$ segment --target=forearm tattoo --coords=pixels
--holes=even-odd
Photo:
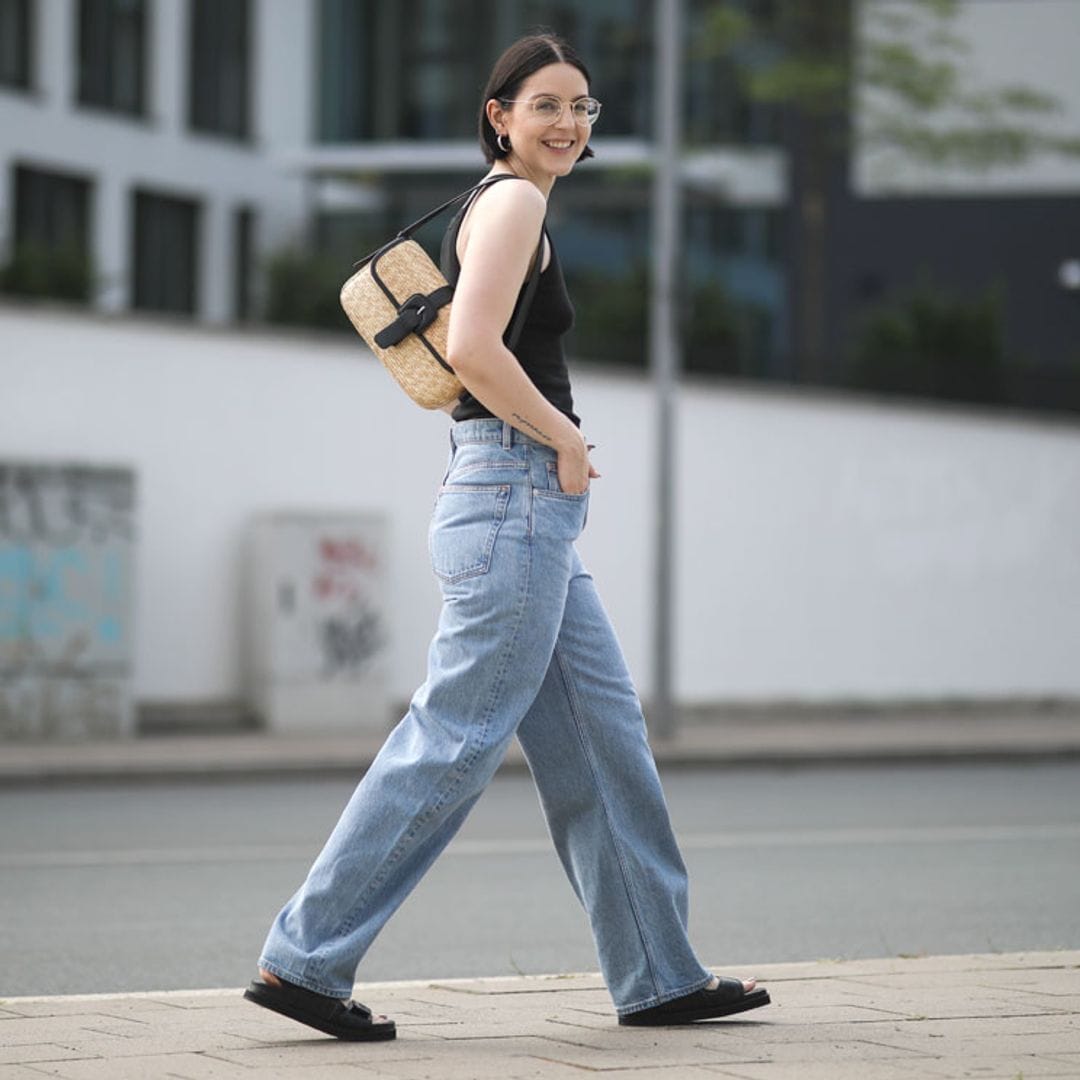
[[[551,443],[553,439],[520,414],[516,412],[512,414],[514,419],[518,424],[527,429],[546,442]]]

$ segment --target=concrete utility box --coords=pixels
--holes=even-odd
[[[385,730],[390,724],[387,684],[387,621],[385,609],[385,522],[381,515],[312,515],[284,513],[257,518],[252,531],[248,611],[248,686],[250,703],[269,729],[280,732]]]
[[[0,739],[51,739],[125,736],[132,733],[132,578],[135,537],[135,475],[130,469],[20,462],[0,463]]]

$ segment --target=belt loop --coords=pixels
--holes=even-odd
[[[508,423],[503,420],[502,441],[502,448],[506,450],[510,449],[512,445],[512,437],[513,427]]]

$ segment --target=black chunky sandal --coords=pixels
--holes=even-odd
[[[619,1016],[618,1024],[630,1026],[659,1026],[680,1025],[737,1014],[769,1004],[771,999],[766,989],[756,989],[746,992],[740,979],[720,977],[718,987],[711,989],[705,988],[653,1007]]]
[[[396,1035],[396,1024],[391,1020],[376,1022],[370,1009],[360,1003],[334,998],[311,991],[283,980],[280,986],[269,983],[260,978],[253,981],[243,995],[245,999],[328,1034],[343,1040],[360,1041],[378,1041],[394,1039]]]

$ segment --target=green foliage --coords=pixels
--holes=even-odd
[[[351,327],[340,305],[338,297],[342,285],[351,272],[351,268],[336,258],[294,250],[284,250],[271,258],[266,267],[267,289],[265,317],[268,322],[289,325],[349,331]]]
[[[754,21],[745,10],[718,3],[705,21],[704,32],[694,46],[696,55],[728,58],[750,98],[764,102],[790,105],[804,115],[819,117],[847,114],[853,86],[861,92],[859,141],[867,149],[893,149],[913,160],[937,165],[952,164],[977,169],[1020,163],[1040,153],[1080,156],[1080,139],[1039,123],[1061,113],[1061,100],[1042,88],[1015,84],[987,85],[974,77],[965,62],[971,48],[954,26],[961,7],[956,0],[907,0],[905,4],[864,1],[857,4],[858,31],[852,35],[847,2],[806,3],[802,0],[777,0],[772,18]],[[854,36],[860,48],[850,48]]]
[[[711,281],[691,288],[684,320],[683,346],[684,362],[687,371],[736,375],[763,375],[768,356],[771,314],[763,305],[736,300],[720,282]]]
[[[857,337],[849,379],[851,385],[870,390],[914,394],[946,399],[991,402],[1001,399],[1002,371],[1005,359],[1001,330],[1001,298],[999,290],[990,290],[970,301],[945,295],[927,278],[895,306],[879,308],[867,317]]]
[[[848,84],[848,74],[844,64],[829,59],[783,58],[768,65],[747,73],[744,81],[751,97],[768,104],[782,104],[793,100],[801,102],[804,108],[819,112],[831,112],[845,97]]]
[[[942,109],[957,92],[958,73],[955,65],[944,59],[922,59],[912,43],[897,41],[882,41],[869,39],[859,75],[867,85],[889,91],[905,104],[920,110]]]
[[[719,283],[711,282],[690,290],[689,301],[683,314],[683,362],[687,370],[735,374],[741,370],[741,338],[738,314],[727,291]]]
[[[754,32],[754,24],[746,11],[726,4],[714,4],[707,14],[705,21],[705,35],[691,46],[698,55],[709,56],[733,53],[751,39]]]
[[[54,250],[43,246],[25,245],[18,248],[7,265],[0,270],[0,291],[26,297],[45,297],[86,303],[90,298],[93,276],[91,263],[87,255],[79,251],[67,249]]]
[[[995,166],[1021,164],[1040,152],[1054,152],[1071,156],[1080,155],[1080,138],[1055,137],[1038,132],[1022,125],[998,124],[981,130],[970,128],[945,126],[929,128],[917,122],[898,117],[892,120],[880,119],[868,144],[900,150],[909,158],[931,164],[954,164],[984,171]]]
[[[989,85],[976,81],[964,62],[971,49],[952,27],[959,5],[938,0],[909,0],[908,11],[889,21],[881,19],[881,4],[865,5],[859,64],[856,73],[863,98],[859,138],[865,149],[895,149],[908,159],[934,165],[951,164],[978,170],[1020,163],[1045,152],[1069,155],[1080,153],[1080,139],[1063,136],[1036,123],[1061,112],[1061,101],[1040,88],[1015,84]]]
[[[649,297],[647,268],[639,264],[620,276],[598,271],[575,274],[567,270],[569,292],[574,298],[577,319],[568,351],[576,358],[586,362],[608,363],[643,368],[647,363]],[[770,313],[762,306],[737,302],[723,286],[714,281],[692,285],[686,292],[686,301],[681,313],[684,367],[690,371],[731,374],[749,374],[762,366],[769,347]]]
[[[569,344],[570,354],[585,360],[639,367],[645,367],[648,329],[648,272],[644,265],[638,263],[619,276],[603,271],[576,272],[566,268],[568,289],[573,299],[576,313],[573,334]]]
[[[930,11],[938,22],[908,18],[901,28],[892,25],[892,33],[902,32],[904,39],[886,36],[869,15],[864,31],[860,65],[857,74],[864,93],[860,140],[867,149],[894,149],[909,159],[935,165],[951,164],[978,170],[1022,163],[1043,152],[1071,156],[1080,154],[1080,139],[1059,133],[1036,122],[1062,113],[1061,100],[1039,88],[1018,84],[976,85],[962,63],[969,46],[940,21],[953,18],[955,10]]]
[[[749,97],[769,103],[793,103],[804,112],[820,115],[834,114],[845,105],[850,81],[850,64],[848,24],[849,12],[847,0],[822,0],[812,5],[779,0],[770,19],[753,18],[745,9],[716,4],[704,22],[704,30],[694,47],[697,56],[728,59]]]

